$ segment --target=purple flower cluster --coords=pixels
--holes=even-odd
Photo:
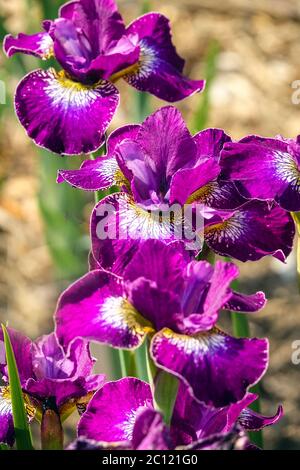
[[[121,78],[138,90],[148,92],[168,102],[179,101],[204,88],[204,81],[193,81],[183,76],[184,61],[177,53],[172,43],[169,21],[165,16],[157,13],[149,13],[139,18],[126,27],[114,0],[75,0],[66,4],[60,9],[59,18],[53,21],[47,20],[42,23],[44,31],[31,36],[21,34],[14,38],[10,35],[4,39],[4,50],[9,58],[16,53],[30,54],[46,60],[54,56],[61,69],[37,70],[28,74],[19,84],[16,94],[16,112],[21,123],[35,143],[54,152],[67,155],[93,152],[103,143],[104,135],[115,113],[119,103],[119,93],[114,83]]]
[[[184,61],[179,57],[172,43],[169,20],[159,13],[147,13],[126,27],[113,0],[75,0],[61,7],[58,19],[43,21],[43,32],[30,36],[23,34],[5,37],[4,48],[9,57],[18,52],[46,59],[54,57],[62,70],[37,70],[27,75],[18,86],[16,94],[16,111],[21,123],[35,143],[60,154],[90,153],[104,145],[106,154],[93,160],[85,160],[80,169],[59,171],[57,181],[88,191],[114,190],[100,200],[91,214],[91,247],[89,272],[62,293],[55,314],[55,332],[34,342],[13,330],[9,330],[19,372],[28,418],[42,422],[48,408],[62,421],[76,408],[81,412],[77,438],[68,449],[130,449],[134,450],[215,449],[252,449],[247,431],[257,431],[278,421],[283,413],[281,406],[273,417],[262,416],[248,408],[258,397],[250,389],[261,380],[268,367],[268,339],[234,337],[219,326],[219,317],[228,311],[253,315],[264,307],[266,301],[263,291],[248,295],[233,290],[232,283],[240,273],[231,261],[218,259],[212,264],[208,262],[212,253],[246,262],[270,255],[284,262],[292,250],[295,228],[291,212],[300,210],[300,140],[269,139],[251,135],[235,143],[223,130],[210,128],[191,135],[179,111],[173,106],[161,107],[142,123],[121,127],[105,138],[105,133],[119,104],[119,93],[114,84],[121,78],[140,91],[146,91],[168,102],[181,100],[203,89],[205,82],[190,80],[183,76]],[[133,376],[105,383],[104,376],[93,374],[88,342],[97,342],[134,353],[144,344],[155,376],[147,383]],[[13,445],[14,431],[4,343],[0,335],[0,371],[5,384],[0,390],[0,441]],[[164,375],[177,379],[178,386],[169,423],[156,402],[157,385]]]

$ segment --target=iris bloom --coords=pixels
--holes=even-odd
[[[218,261],[215,267],[206,262],[189,261],[183,244],[167,245],[160,241],[148,240],[136,250],[121,276],[99,269],[92,271],[76,282],[63,293],[58,303],[56,314],[56,332],[61,343],[65,347],[76,338],[82,337],[88,340],[101,342],[116,348],[134,349],[140,346],[148,333],[151,339],[150,352],[156,365],[177,376],[190,386],[198,400],[214,406],[224,406],[242,399],[248,387],[258,381],[266,370],[268,358],[268,342],[264,339],[240,339],[232,337],[219,329],[216,325],[220,310],[224,309],[247,312],[256,312],[266,304],[264,294],[260,292],[249,296],[233,292],[230,288],[230,284],[238,275],[238,268],[230,263]]]
[[[272,417],[266,417],[252,411],[248,406],[257,399],[257,395],[248,393],[243,400],[223,408],[214,408],[206,406],[197,402],[183,385],[179,388],[178,396],[175,405],[170,430],[164,423],[159,413],[155,411],[150,386],[146,383],[134,378],[127,378],[114,382],[108,383],[94,395],[80,421],[78,427],[79,440],[70,448],[85,449],[120,449],[149,450],[170,450],[175,448],[212,449],[221,449],[236,444],[239,439],[241,431],[258,430],[277,422],[282,417],[282,408],[279,406],[277,413]],[[244,439],[244,446],[249,443]]]
[[[248,136],[238,142],[231,143],[227,145],[222,153],[222,165],[226,179],[230,179],[235,181],[239,191],[247,198],[256,198],[264,200],[275,200],[284,209],[288,211],[300,211],[300,136],[295,140],[278,138],[274,139],[255,136]]]
[[[292,249],[294,233],[294,224],[290,215],[276,204],[255,200],[249,201],[241,196],[233,182],[225,180],[220,163],[220,156],[224,145],[230,146],[231,139],[220,129],[207,129],[191,137],[179,111],[170,106],[162,108],[145,120],[142,125],[125,126],[112,134],[108,140],[107,156],[91,161],[85,161],[80,170],[60,171],[58,181],[66,181],[72,185],[85,190],[102,190],[114,185],[120,186],[120,192],[103,199],[93,211],[91,222],[94,255],[108,250],[107,246],[113,242],[98,236],[97,227],[108,204],[111,209],[107,226],[124,228],[122,220],[127,222],[126,235],[118,234],[119,238],[138,239],[157,238],[169,241],[173,238],[181,238],[176,235],[176,227],[186,227],[188,217],[182,217],[182,211],[177,209],[170,226],[170,218],[166,223],[160,219],[160,215],[176,205],[180,208],[192,208],[204,221],[200,228],[188,227],[188,234],[194,235],[195,239],[200,238],[199,249],[203,238],[211,249],[217,253],[244,261],[259,259],[267,255],[271,255],[284,261]],[[191,237],[185,237],[189,243]]]
[[[92,370],[95,360],[91,358],[88,345],[85,341],[78,339],[70,343],[66,353],[58,343],[54,333],[40,338],[33,342],[28,338],[15,330],[8,328],[9,333],[15,355],[28,416],[32,419],[34,417],[40,421],[45,406],[50,404],[59,415],[62,421],[66,419],[77,406],[79,410],[84,409],[93,392],[103,385],[105,376],[101,375],[93,375]],[[14,432],[12,414],[12,410],[4,345],[2,332],[0,334],[0,372],[5,385],[0,388],[0,441],[12,445],[14,441]]]
[[[9,57],[19,52],[36,56],[45,60],[54,57],[63,70],[58,71],[51,69],[45,71],[40,69],[30,73],[19,84],[16,94],[16,110],[19,120],[35,143],[52,151],[62,154],[73,154],[88,153],[97,149],[103,142],[103,136],[113,117],[119,102],[119,93],[114,84],[118,79],[123,78],[136,89],[149,92],[162,99],[171,102],[180,100],[204,89],[204,82],[190,80],[183,76],[184,60],[179,57],[172,43],[169,20],[163,15],[156,13],[149,13],[139,18],[126,27],[114,1],[115,0],[78,0],[66,4],[60,9],[59,18],[53,21],[43,21],[44,31],[30,36],[21,34],[14,38],[10,35],[4,39],[4,50]]]

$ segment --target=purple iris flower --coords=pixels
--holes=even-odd
[[[123,78],[131,85],[141,91],[147,91],[164,100],[172,102],[181,100],[204,88],[204,81],[193,81],[183,76],[184,60],[179,57],[172,43],[169,19],[158,13],[149,13],[137,19],[126,28],[114,0],[77,0],[66,4],[60,9],[59,18],[53,21],[43,21],[44,31],[30,36],[21,34],[14,38],[10,35],[4,39],[4,50],[9,57],[19,52],[36,56],[46,60],[54,56],[62,69],[59,73],[53,69],[45,71],[40,69],[28,74],[19,84],[16,94],[16,110],[19,120],[35,143],[54,152],[62,154],[76,154],[92,152],[101,146],[104,134],[114,115],[119,102],[119,93],[114,84],[118,79]]]
[[[273,139],[269,138],[264,138],[252,135],[245,138],[238,142],[232,142],[226,145],[222,153],[221,163],[224,173],[225,178],[235,181],[238,189],[243,196],[247,198],[256,198],[264,200],[275,200],[284,209],[288,211],[300,211],[300,135],[296,140],[277,138]]]
[[[29,338],[10,328],[8,330],[15,355],[26,406],[29,418],[35,417],[39,422],[42,416],[43,406],[50,401],[63,422],[78,406],[79,411],[84,409],[93,392],[103,385],[105,379],[104,375],[93,375],[92,370],[95,360],[91,358],[88,345],[85,341],[78,339],[70,343],[66,353],[58,343],[55,333],[39,338],[33,343]],[[0,333],[0,372],[5,385],[0,388],[0,442],[6,442],[12,446],[14,439],[14,432],[4,343],[2,333]]]
[[[199,403],[192,397],[187,388],[181,385],[175,405],[170,428],[165,425],[160,414],[155,410],[150,386],[146,383],[134,378],[126,378],[118,381],[108,383],[94,395],[80,421],[78,427],[79,440],[70,448],[85,449],[109,449],[162,450],[182,449],[192,445],[194,449],[219,449],[226,445],[231,444],[239,438],[237,430],[241,431],[258,430],[276,423],[282,417],[282,407],[279,407],[277,413],[272,417],[266,417],[252,411],[248,406],[257,399],[257,395],[248,393],[243,400],[223,408],[212,408]]]
[[[79,170],[60,170],[58,178],[59,182],[66,181],[72,185],[85,190],[101,190],[116,185],[120,187],[120,192],[106,197],[94,209],[91,220],[91,233],[95,259],[103,251],[107,252],[113,237],[132,240],[154,238],[162,239],[168,242],[175,239],[184,239],[188,244],[194,236],[196,252],[200,250],[204,239],[210,248],[215,252],[244,261],[255,260],[267,255],[272,255],[284,261],[291,251],[295,229],[291,216],[275,204],[254,200],[250,202],[241,196],[233,182],[225,181],[220,163],[220,155],[224,146],[230,144],[231,140],[221,129],[207,129],[192,137],[187,128],[179,111],[171,105],[160,109],[145,120],[144,124],[127,126],[119,129],[109,137],[107,155],[92,161],[86,161]],[[102,222],[107,206],[111,208],[107,222],[117,235],[102,238],[98,236],[98,227]],[[191,217],[183,216],[182,208],[188,208],[200,218],[200,227],[195,227]],[[168,217],[161,221],[161,213],[168,215],[171,207],[175,207],[173,220]]]
[[[231,291],[230,284],[238,275],[238,268],[231,263],[218,261],[214,267],[205,261],[199,262],[189,260],[183,244],[176,243],[168,245],[156,240],[148,240],[137,248],[126,268],[123,268],[122,276],[100,269],[92,271],[76,282],[63,293],[58,303],[56,314],[56,332],[60,342],[65,347],[76,338],[82,337],[88,340],[104,343],[116,348],[134,349],[140,346],[148,334],[151,339],[150,352],[156,365],[177,376],[190,386],[198,400],[214,406],[224,406],[243,398],[249,386],[257,382],[265,372],[268,359],[268,342],[264,339],[240,339],[232,337],[218,328],[216,324],[220,310],[225,309],[251,313],[260,310],[265,304],[264,294],[260,292],[249,296]]]

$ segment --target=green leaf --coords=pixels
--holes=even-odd
[[[13,349],[6,327],[2,325],[3,334],[5,347],[9,381],[12,405],[13,417],[15,432],[16,445],[18,450],[32,450],[33,448],[29,426],[20,381]]]
[[[155,379],[154,398],[155,407],[162,415],[166,424],[170,426],[177,395],[179,384],[178,378],[160,369]]]

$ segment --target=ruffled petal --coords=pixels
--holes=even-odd
[[[140,91],[147,91],[166,101],[173,102],[181,100],[196,92],[202,91],[206,82],[202,81],[190,80],[182,75],[184,65],[184,61],[178,55],[172,43],[169,20],[164,16],[158,13],[149,13],[134,21],[127,29],[127,36],[138,36],[138,44],[141,50],[139,62],[135,71],[124,76],[125,80]]]
[[[114,442],[131,441],[133,436],[133,431],[137,414],[147,408],[153,409],[152,395],[150,387],[147,383],[135,378],[125,378],[118,381],[105,384],[102,389],[95,393],[87,408],[87,410],[81,418],[78,427],[78,435],[99,441],[108,442]]]
[[[69,155],[94,152],[102,143],[105,131],[110,123],[119,103],[119,94],[116,88],[108,82],[103,81],[95,86],[86,86],[66,78],[63,72],[57,73],[52,69],[47,71],[37,70],[27,75],[20,83],[17,89],[15,98],[17,115],[21,123],[35,143],[56,153]]]
[[[57,310],[55,315],[56,323],[56,333],[59,339],[60,343],[66,347],[72,339],[79,337],[108,344],[114,347],[131,349],[139,346],[143,341],[146,335],[152,328],[149,322],[144,319],[123,295],[122,290],[117,278],[111,274],[98,270],[91,272],[76,282],[63,293],[59,300]]]
[[[294,224],[291,216],[277,205],[269,206],[267,202],[254,200],[247,203],[237,210],[233,212],[226,212],[219,211],[217,217],[213,218],[208,221],[204,231],[205,240],[211,249],[223,256],[228,256],[243,261],[251,260],[252,261],[258,260],[267,255],[271,255],[283,261],[290,253],[292,249],[295,230]]]
[[[196,399],[210,406],[221,407],[237,402],[245,396],[248,387],[258,382],[266,370],[268,363],[268,341],[263,339],[238,339],[225,334],[217,329],[191,336],[177,334],[169,329],[164,329],[154,336],[151,345],[151,353],[156,365],[178,376],[191,388]]]
[[[3,48],[7,56],[10,57],[17,53],[20,53],[32,55],[41,58],[45,60],[53,56],[53,41],[51,37],[48,33],[44,32],[40,32],[40,33],[29,35],[21,33],[15,38],[11,35],[7,35],[4,39]]]

